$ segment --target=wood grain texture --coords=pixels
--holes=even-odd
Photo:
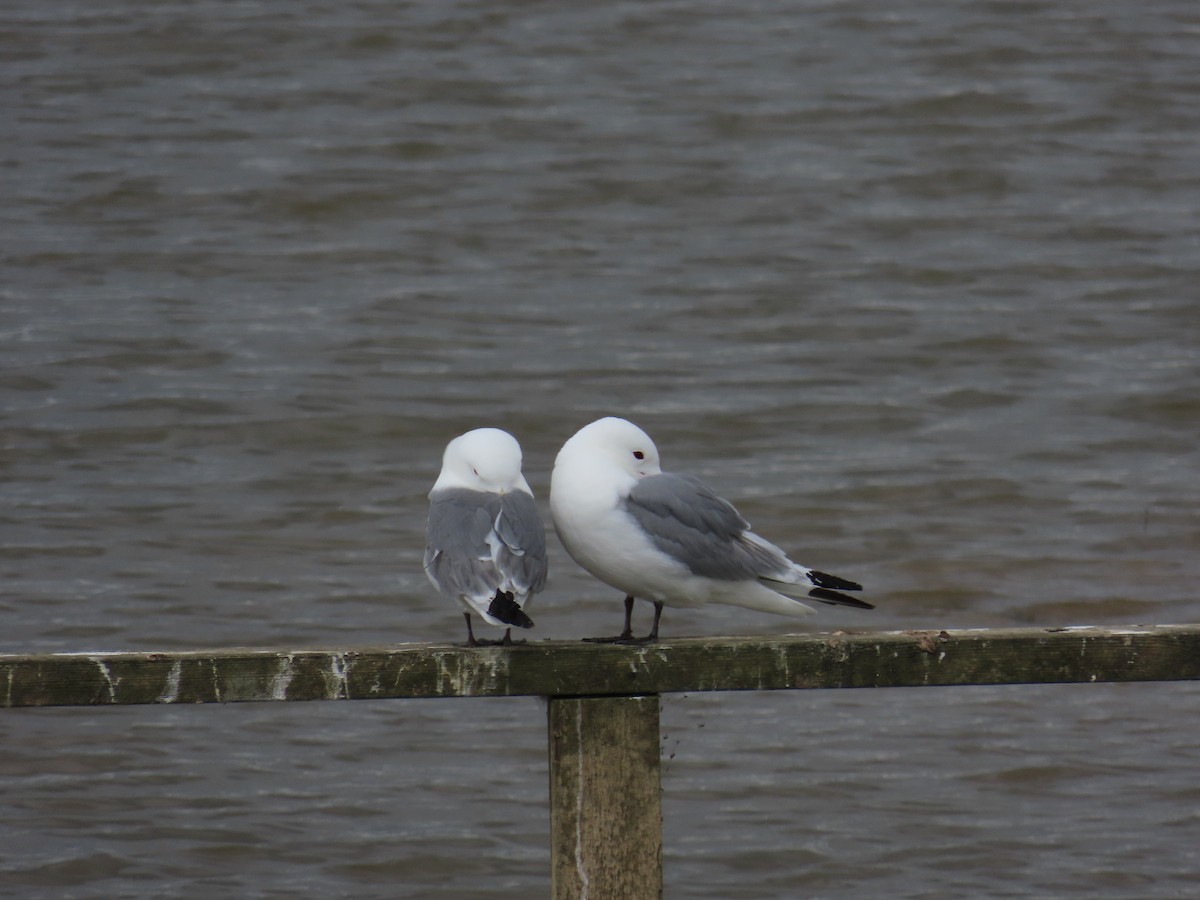
[[[556,900],[582,900],[606,898],[649,900],[663,896],[659,706],[658,696],[627,697],[551,698],[548,711],[550,776],[552,897]]]
[[[607,696],[677,692],[1038,683],[1193,680],[1200,678],[1200,625],[949,630],[672,639],[644,646],[545,641],[507,647],[466,647],[438,643],[331,649],[229,649],[152,653],[0,654],[0,703],[1,707],[502,696]]]

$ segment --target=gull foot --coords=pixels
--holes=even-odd
[[[623,634],[613,637],[605,637],[583,638],[581,641],[595,643],[606,643],[622,645],[644,645],[658,642],[658,636],[654,633],[641,638],[635,637],[631,634]]]
[[[647,636],[640,638],[631,637],[617,642],[624,645],[644,645],[653,644],[658,642],[658,637],[655,635],[647,635]]]

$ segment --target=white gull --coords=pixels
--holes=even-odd
[[[480,428],[456,437],[446,447],[441,471],[431,491],[424,569],[431,582],[443,594],[456,599],[464,609],[470,646],[485,643],[475,639],[471,617],[473,613],[493,626],[533,627],[533,623],[522,607],[545,585],[547,570],[544,525],[521,469],[522,458],[519,443],[507,432],[494,428]],[[511,643],[510,629],[506,629],[502,643]]]
[[[654,603],[654,624],[645,641],[656,641],[663,605],[683,607],[723,604],[791,616],[807,616],[815,611],[794,597],[805,596],[824,603],[871,609],[873,605],[840,592],[862,590],[859,584],[793,563],[781,549],[756,534],[736,509],[695,477],[661,472],[658,450],[645,432],[627,420],[607,416],[582,428],[564,444],[556,459],[551,482],[550,506],[557,532],[568,553],[593,576],[626,594],[624,631],[612,641],[632,641],[631,616],[635,597]]]

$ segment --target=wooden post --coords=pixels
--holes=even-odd
[[[663,897],[659,706],[659,695],[578,698],[549,697],[548,716],[550,779],[552,896],[556,900],[643,900]]]

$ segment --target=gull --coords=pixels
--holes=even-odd
[[[439,592],[457,600],[464,608],[470,647],[493,642],[476,640],[472,626],[473,612],[491,625],[530,628],[534,624],[521,606],[545,586],[547,567],[544,526],[529,486],[521,472],[522,455],[518,442],[507,432],[494,428],[475,429],[451,440],[444,451],[442,469],[429,495],[430,504],[423,569]],[[506,629],[502,644],[511,644],[511,628]]]
[[[795,598],[803,595],[824,603],[871,609],[873,605],[840,592],[862,590],[859,584],[793,563],[781,549],[750,530],[749,524],[732,505],[694,476],[662,472],[657,447],[643,430],[623,418],[605,417],[585,426],[565,443],[556,458],[551,480],[550,507],[559,538],[572,558],[595,577],[626,594],[624,630],[618,637],[595,640],[632,643],[631,618],[635,597],[654,603],[654,623],[644,642],[657,640],[663,606],[688,607],[723,604],[791,616],[806,616],[815,611]]]

